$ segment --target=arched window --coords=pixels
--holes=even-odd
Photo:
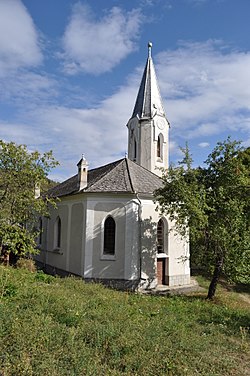
[[[114,219],[110,216],[108,216],[105,221],[104,226],[104,243],[103,254],[106,255],[114,255],[115,253],[115,239],[116,225]]]
[[[158,135],[157,144],[157,158],[161,159],[162,161],[163,157],[163,135],[161,134]]]
[[[57,217],[55,224],[55,233],[54,231],[55,239],[54,237],[55,241],[55,248],[60,248],[61,246],[61,221],[60,217]]]
[[[166,220],[162,218],[158,221],[157,228],[157,253],[163,253],[168,254],[168,224]]]

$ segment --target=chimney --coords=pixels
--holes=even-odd
[[[82,157],[80,161],[79,161],[77,165],[78,169],[78,189],[79,191],[87,187],[87,181],[88,167],[88,163],[82,154]]]

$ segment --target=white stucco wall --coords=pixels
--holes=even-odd
[[[94,196],[89,196],[87,200],[87,206],[86,221],[87,227],[86,236],[85,257],[84,278],[91,278],[133,280],[138,278],[138,223],[137,219],[138,215],[138,205],[131,200],[131,196],[120,197],[109,195],[106,197]],[[104,222],[108,215],[111,215],[115,221],[116,225],[115,254],[114,256],[103,255],[104,230]]]
[[[62,199],[58,204],[58,209],[51,209],[51,219],[43,219],[44,229],[42,239],[41,249],[43,250],[37,259],[48,265],[83,277],[87,279],[121,280],[134,281],[141,279],[143,287],[153,287],[157,285],[157,257],[165,258],[166,269],[165,267],[166,283],[170,285],[183,285],[189,283],[190,272],[189,267],[189,247],[187,242],[180,238],[173,229],[174,225],[170,222],[168,218],[164,218],[171,232],[165,234],[165,244],[168,242],[166,254],[157,254],[156,242],[157,238],[157,224],[161,216],[155,209],[155,205],[150,197],[131,195],[116,195],[80,194]],[[115,256],[103,255],[104,229],[104,222],[109,214],[114,218],[116,225]],[[61,219],[62,233],[60,250],[55,249],[54,236],[54,226],[58,215]]]
[[[166,283],[171,286],[188,284],[190,281],[189,254],[189,244],[187,240],[181,238],[174,229],[174,224],[166,216],[164,219],[168,224],[168,239],[165,239],[168,243],[166,254],[157,255],[157,249],[156,245],[157,241],[157,223],[162,216],[155,209],[156,205],[149,199],[141,199],[141,217],[142,221],[141,236],[142,268],[142,285],[150,288],[157,285],[157,279],[156,275],[157,269],[157,257],[166,259],[166,267],[165,271],[166,279]]]
[[[42,244],[38,246],[41,249],[40,254],[35,257],[40,262],[64,271],[78,275],[82,275],[82,245],[85,238],[85,209],[86,205],[85,200],[81,198],[79,203],[79,197],[72,197],[68,198],[65,198],[57,203],[57,208],[50,208],[50,219],[43,218],[43,223]],[[59,216],[61,220],[61,245],[59,249],[55,245],[55,224],[58,217]]]

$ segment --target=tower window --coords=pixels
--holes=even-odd
[[[137,155],[137,143],[135,138],[134,140],[134,161],[136,161]]]
[[[116,227],[115,220],[110,216],[108,216],[104,224],[104,245],[103,254],[106,255],[114,255],[115,253],[115,239]]]
[[[161,134],[159,134],[157,141],[157,158],[158,158],[162,160],[163,158],[163,135]]]

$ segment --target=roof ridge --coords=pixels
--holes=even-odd
[[[103,173],[103,174],[100,179],[99,178],[97,182],[100,184],[104,178],[107,178],[119,165],[123,162],[125,158],[123,158],[119,160],[109,164],[102,166],[103,167],[116,163],[116,164],[113,169],[112,167],[107,173]],[[92,185],[88,185],[87,188],[87,189],[90,188],[94,186],[96,182],[95,181]]]
[[[102,173],[100,177],[98,177],[97,181],[96,180],[93,180],[90,184],[89,178],[89,174],[88,177],[88,183],[86,187],[82,190],[87,190],[95,185],[97,182],[98,181],[100,181],[112,171],[116,166],[120,164],[123,159],[119,159],[119,160],[111,162],[107,164],[91,169],[87,172],[91,174],[91,173],[98,172],[98,170],[101,170],[106,168],[110,166],[110,170],[107,172],[105,169]],[[113,168],[112,166],[113,164]]]
[[[128,175],[132,191],[132,192],[136,193],[135,188],[134,190],[134,186],[133,184],[131,175],[128,162],[128,158],[125,158],[126,168],[127,166]]]
[[[124,158],[122,158],[115,161],[111,162],[110,162],[101,166],[96,167],[89,170],[89,172],[92,171],[90,172],[97,170],[108,166],[113,164],[117,164],[115,163],[119,164]]]
[[[148,87],[149,85],[151,88],[150,71],[150,58],[149,56],[146,63],[145,72],[146,72],[144,88],[143,92],[143,96],[142,111],[141,115],[143,118],[146,110],[146,99],[147,101],[146,95]],[[149,95],[150,99],[149,98],[149,103],[151,103],[151,91],[149,91]]]

